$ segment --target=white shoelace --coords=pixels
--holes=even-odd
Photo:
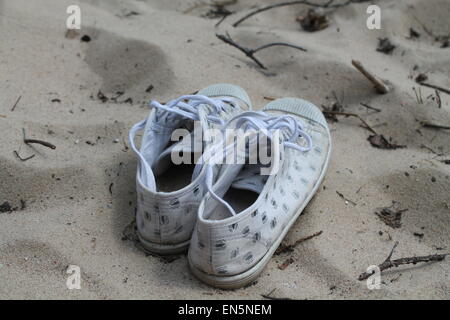
[[[312,147],[312,140],[309,134],[304,131],[300,122],[290,115],[272,116],[262,111],[259,112],[255,111],[247,111],[229,120],[225,127],[229,127],[235,120],[236,122],[235,129],[243,128],[245,130],[252,129],[262,133],[272,140],[274,131],[279,130],[282,132],[284,137],[288,137],[282,143],[287,147],[302,151],[309,151]],[[295,142],[300,136],[306,140],[307,146],[305,147],[301,146]]]
[[[156,101],[151,101],[150,106],[158,109],[177,114],[183,117],[196,121],[200,120],[199,113],[199,105],[207,105],[213,108],[207,116],[207,120],[217,124],[224,125],[225,121],[219,117],[220,112],[226,111],[227,105],[234,105],[234,102],[230,99],[223,98],[219,99],[210,98],[206,96],[202,95],[185,95],[169,102],[165,106]],[[186,99],[189,102],[185,102]]]
[[[292,148],[304,152],[308,151],[312,149],[312,139],[310,135],[304,131],[300,122],[290,115],[272,116],[264,112],[249,111],[240,114],[234,118],[230,119],[224,127],[224,132],[228,127],[233,127],[234,129],[253,130],[257,132],[261,132],[271,140],[275,131],[280,130],[282,139],[281,144],[289,148]],[[235,210],[224,200],[213,191],[213,168],[211,164],[207,164],[205,184],[208,191],[214,199],[224,205],[233,216],[236,215]],[[300,137],[306,140],[306,147],[300,145],[295,142]],[[231,146],[226,146],[227,151]]]
[[[200,120],[200,106],[205,105],[212,107],[206,115],[206,119],[211,122],[223,126],[225,125],[225,121],[219,117],[220,112],[225,111],[230,107],[235,107],[235,103],[232,99],[222,98],[218,99],[209,97],[202,95],[185,95],[171,101],[164,105],[156,101],[150,101],[149,106],[172,113],[174,113],[185,118],[196,121]],[[144,129],[148,119],[144,119],[133,126],[129,133],[129,140],[131,148],[136,154],[140,160],[140,162],[143,166],[144,174],[144,179],[148,181],[148,177],[154,176],[151,173],[151,169],[144,157],[135,145],[134,139],[138,131]],[[154,180],[151,184],[154,187]]]

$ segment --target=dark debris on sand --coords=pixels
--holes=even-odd
[[[13,211],[11,206],[8,201],[6,201],[0,205],[0,213],[11,212]]]
[[[88,35],[83,35],[80,40],[83,42],[89,42],[91,41],[91,37]]]
[[[403,210],[392,208],[394,207],[384,207],[386,208],[381,208],[380,211],[376,211],[375,213],[380,219],[382,221],[387,225],[395,229],[401,227],[401,222],[402,214],[408,210],[409,209],[401,209]]]
[[[415,79],[416,82],[418,83],[422,83],[428,80],[428,76],[426,74],[422,73],[418,75],[417,76]]]
[[[310,32],[313,32],[322,30],[328,27],[329,25],[329,20],[327,16],[320,10],[316,9],[309,9],[306,15],[302,16],[298,16],[296,19],[300,24],[303,30]]]
[[[11,213],[15,211],[17,211],[24,210],[26,207],[26,203],[25,201],[21,199],[20,202],[20,207],[13,207],[8,201],[4,201],[1,205],[0,203],[0,213]]]
[[[372,146],[376,148],[383,149],[392,150],[407,147],[404,145],[398,145],[390,142],[381,134],[377,134],[373,135],[369,135],[368,140]]]
[[[380,38],[379,41],[377,49],[378,52],[381,52],[387,54],[392,54],[396,46],[392,44],[388,38]]]

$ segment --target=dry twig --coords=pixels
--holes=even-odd
[[[422,127],[437,129],[439,129],[450,130],[450,126],[442,125],[435,124],[426,122],[422,122]]]
[[[22,96],[19,96],[18,98],[11,109],[11,111],[14,111],[20,100]]]
[[[352,65],[366,77],[369,81],[373,83],[377,92],[381,94],[385,94],[389,92],[390,90],[389,88],[382,80],[375,76],[367,70],[365,68],[361,63],[361,62],[354,60],[352,60]]]
[[[275,4],[265,6],[252,11],[234,23],[233,22],[233,27],[236,27],[244,21],[253,16],[259,13],[272,9],[286,6],[304,4],[312,7],[321,8],[335,9],[341,7],[346,6],[353,3],[358,3],[367,2],[370,0],[348,0],[344,2],[340,3],[334,4],[334,0],[330,0],[323,4],[314,3],[307,0],[299,0],[295,1],[282,2]]]
[[[24,158],[23,159],[15,149],[13,152],[17,158],[23,162],[24,162],[33,158],[34,156],[35,158],[35,154],[32,155],[28,157]]]
[[[377,112],[381,112],[382,110],[371,106],[365,103],[360,103],[360,105],[368,109],[369,109],[373,110]]]
[[[343,194],[336,190],[336,192],[338,195],[340,197],[346,201],[346,202],[350,203],[355,206],[358,206],[356,205],[358,204],[353,201],[345,197]]]
[[[437,90],[445,93],[450,95],[450,89],[448,89],[431,84],[424,82],[419,82],[420,85],[423,86]]]
[[[375,134],[377,134],[376,131],[369,126],[366,121],[361,118],[362,117],[357,114],[353,113],[342,112],[332,111],[322,111],[322,113],[332,115],[338,115],[355,117],[359,119],[364,125],[364,127],[370,131]]]
[[[358,118],[363,124],[361,127],[363,127],[373,133],[373,135],[369,136],[368,140],[371,144],[373,146],[377,148],[384,149],[393,149],[404,148],[407,146],[394,144],[390,142],[381,134],[379,134],[370,126],[368,124],[362,117],[357,114],[353,113],[342,112],[334,111],[328,111],[322,110],[323,115],[337,115],[350,116]]]
[[[441,108],[442,106],[442,100],[441,98],[438,90],[435,90],[436,99],[438,106],[438,108]]]
[[[390,253],[384,262],[379,265],[378,266],[381,271],[402,265],[411,264],[415,264],[423,262],[423,263],[428,262],[436,262],[444,260],[448,254],[437,254],[425,256],[420,256],[403,258],[392,260],[390,260],[395,250],[398,245],[398,242],[396,242]],[[358,278],[359,282],[367,279],[374,273],[364,272]]]
[[[232,40],[231,36],[227,33],[226,35],[216,34],[216,37],[226,43],[238,49],[243,52],[246,56],[253,60],[260,67],[263,69],[268,69],[253,55],[257,52],[264,49],[275,46],[285,46],[289,47],[303,51],[307,51],[305,48],[298,46],[286,43],[280,42],[270,43],[259,47],[255,49],[252,49],[246,48],[240,45],[233,40]]]
[[[387,139],[381,134],[377,134],[369,136],[367,140],[371,143],[372,146],[380,149],[384,149],[393,150],[401,148],[406,148],[406,146],[404,145],[399,145],[391,142]]]
[[[272,295],[275,291],[277,289],[273,289],[270,293],[265,295],[263,294],[261,294],[262,297],[269,300],[291,300],[293,299],[287,298],[281,298],[273,297]]]
[[[48,142],[40,140],[34,139],[26,139],[25,138],[24,143],[29,144],[39,144],[52,149],[56,149],[56,146]]]
[[[416,91],[416,88],[414,87],[412,88],[415,94],[416,98],[418,104],[422,104],[424,103],[423,101],[421,89],[420,86]]]
[[[413,17],[419,24],[420,24],[423,29],[428,35],[434,39],[434,41],[442,43],[441,44],[441,48],[447,48],[450,44],[450,36],[447,34],[438,35],[434,34],[432,30],[428,29],[414,14]]]
[[[301,243],[308,240],[318,236],[322,234],[323,232],[322,230],[311,235],[301,238],[297,240],[292,244],[288,245],[281,244],[277,249],[275,252],[275,255],[278,255],[282,253],[289,252],[293,251],[294,248]]]
[[[42,145],[51,149],[56,149],[56,146],[48,142],[42,140],[34,139],[30,139],[26,138],[25,133],[25,129],[22,129],[23,133],[23,140],[25,144],[38,144]]]

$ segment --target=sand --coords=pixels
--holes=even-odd
[[[371,290],[356,278],[370,265],[382,263],[395,243],[400,242],[393,258],[450,252],[450,166],[440,162],[450,156],[450,131],[421,128],[419,120],[450,125],[450,96],[441,92],[442,107],[438,108],[433,89],[421,87],[422,103],[418,102],[412,88],[419,87],[413,79],[420,73],[426,73],[431,83],[450,88],[450,49],[444,49],[424,31],[418,20],[435,34],[449,34],[450,1],[378,1],[382,11],[382,30],[366,29],[366,4],[354,4],[335,11],[331,16],[330,26],[322,31],[310,33],[302,30],[294,18],[308,9],[304,6],[285,7],[261,13],[234,29],[231,24],[257,2],[240,0],[228,9],[240,12],[226,19],[218,28],[213,27],[218,20],[204,17],[210,6],[199,6],[184,13],[201,1],[37,0],[2,0],[0,6],[0,204],[6,201],[17,211],[0,213],[0,298],[51,299],[215,299],[258,299],[275,289],[272,296],[299,299],[450,299],[450,260],[426,265],[406,266],[382,274],[381,290]],[[143,253],[131,241],[122,239],[124,231],[133,219],[135,203],[135,158],[125,142],[129,128],[148,114],[147,100],[165,101],[218,82],[234,83],[246,88],[257,109],[268,102],[264,97],[303,97],[318,105],[331,106],[334,91],[347,112],[359,113],[377,132],[408,148],[393,150],[377,150],[366,140],[371,132],[361,127],[358,119],[339,117],[339,122],[330,124],[334,148],[328,173],[320,190],[286,237],[286,243],[322,230],[321,235],[299,245],[293,253],[274,257],[255,285],[235,291],[216,290],[201,283],[189,272],[186,257],[182,256],[170,263]],[[267,49],[256,54],[268,69],[263,71],[236,49],[218,40],[214,34],[227,31],[243,46],[254,47],[277,40],[304,46],[308,52],[281,47]],[[355,58],[383,79],[388,80],[393,90],[387,95],[377,94],[370,83],[350,64]],[[73,40],[65,37],[66,7],[78,3],[82,11],[82,31]],[[404,210],[400,228],[394,229],[383,223],[375,214],[378,208],[390,206],[394,200]],[[68,290],[66,284],[68,264],[81,267],[81,290]],[[22,127],[28,136],[49,141],[57,147],[53,150],[40,145],[26,146],[22,140]],[[376,51],[379,37],[388,37],[397,47],[390,56]],[[99,91],[111,98],[119,91],[125,92],[118,99],[102,102],[97,96]],[[421,33],[420,39],[408,39],[410,26]],[[284,270],[277,267],[290,257],[295,261]],[[377,112],[361,107],[361,101],[381,110]],[[21,161],[14,154],[15,149],[22,158],[35,155],[32,159]],[[79,41],[82,35],[90,35],[91,42]]]

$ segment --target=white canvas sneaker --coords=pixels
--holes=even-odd
[[[278,161],[278,171],[273,165],[271,175],[260,174],[261,165],[256,164],[224,165],[217,177],[206,179],[206,186],[208,190],[198,209],[197,223],[192,236],[188,257],[190,267],[195,276],[207,284],[221,288],[230,289],[244,286],[257,278],[293,224],[315,193],[324,177],[330,156],[331,144],[329,129],[322,113],[316,106],[304,100],[292,98],[285,98],[271,102],[262,110],[266,112],[246,112],[231,120],[232,126],[261,132],[265,131],[267,136],[274,139],[271,149],[272,164]],[[274,138],[275,129],[282,133],[279,140]],[[207,176],[215,173],[209,172]],[[207,166],[207,171],[212,169]]]
[[[196,219],[197,209],[204,194],[205,168],[201,165],[174,165],[172,154],[176,152],[189,155],[189,159],[198,157],[207,142],[193,143],[193,137],[197,136],[194,131],[200,131],[200,140],[204,140],[203,135],[206,129],[222,126],[226,120],[244,111],[251,109],[250,99],[242,88],[228,84],[216,84],[201,90],[198,94],[183,96],[164,105],[154,101],[149,104],[153,107],[148,118],[134,125],[129,134],[130,144],[138,158],[138,164],[136,180],[137,200],[136,220],[138,237],[144,248],[152,253],[163,254],[175,254],[187,250]],[[188,132],[180,142],[171,144],[171,137],[175,130],[183,128]],[[136,134],[142,130],[143,134],[139,151],[134,143]]]

